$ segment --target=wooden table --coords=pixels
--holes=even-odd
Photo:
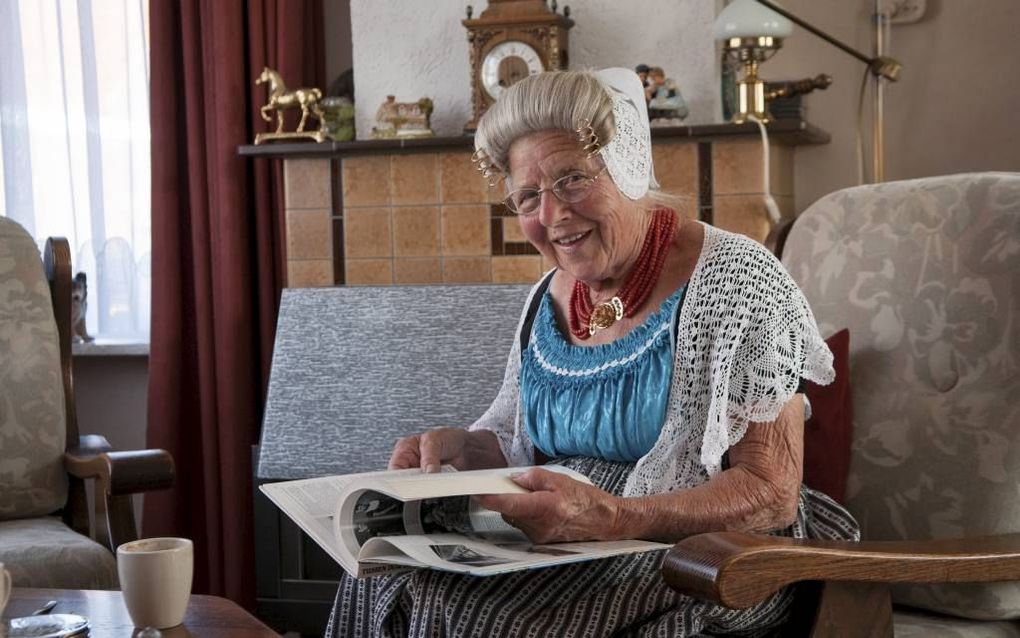
[[[58,604],[52,613],[66,613],[82,615],[90,620],[89,638],[122,638],[135,635],[134,627],[119,591],[73,590],[14,588],[4,615],[5,619],[28,615],[50,600],[57,600]],[[191,595],[182,625],[161,631],[164,638],[278,638],[280,636],[232,601],[219,597],[204,595]]]

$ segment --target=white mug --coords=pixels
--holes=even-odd
[[[0,616],[2,616],[8,602],[12,588],[12,578],[9,571],[5,570],[3,563],[0,563]]]
[[[118,571],[123,598],[129,614],[136,627],[151,627],[163,629],[178,626],[183,620],[191,592],[193,569],[193,542],[184,538],[152,538],[129,542],[117,547]]]

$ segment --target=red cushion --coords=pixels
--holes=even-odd
[[[844,500],[850,460],[852,429],[852,405],[849,374],[849,330],[843,329],[825,340],[834,357],[835,380],[827,386],[821,386],[810,382],[806,382],[805,393],[811,404],[812,415],[805,425],[804,456],[804,482],[810,487],[825,493],[840,503]]]

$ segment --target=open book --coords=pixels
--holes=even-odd
[[[287,515],[351,575],[360,578],[414,567],[486,575],[667,548],[667,544],[635,540],[564,543],[533,545],[521,531],[508,525],[498,513],[480,507],[470,495],[527,492],[511,480],[510,475],[529,468],[507,468],[460,472],[445,466],[442,473],[426,474],[417,469],[335,476],[264,484],[259,488]],[[570,469],[557,466],[543,466],[589,484],[588,478]]]

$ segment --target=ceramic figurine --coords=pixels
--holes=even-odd
[[[646,97],[648,101],[649,117],[653,126],[666,126],[679,125],[688,114],[689,110],[677,84],[674,80],[665,76],[664,70],[660,67],[651,67],[648,72],[646,89]]]
[[[415,102],[396,102],[395,96],[390,95],[377,111],[376,116],[376,124],[372,131],[372,137],[377,139],[398,138],[433,137],[434,133],[430,127],[430,117],[433,110],[433,104],[430,98],[424,97]]]

